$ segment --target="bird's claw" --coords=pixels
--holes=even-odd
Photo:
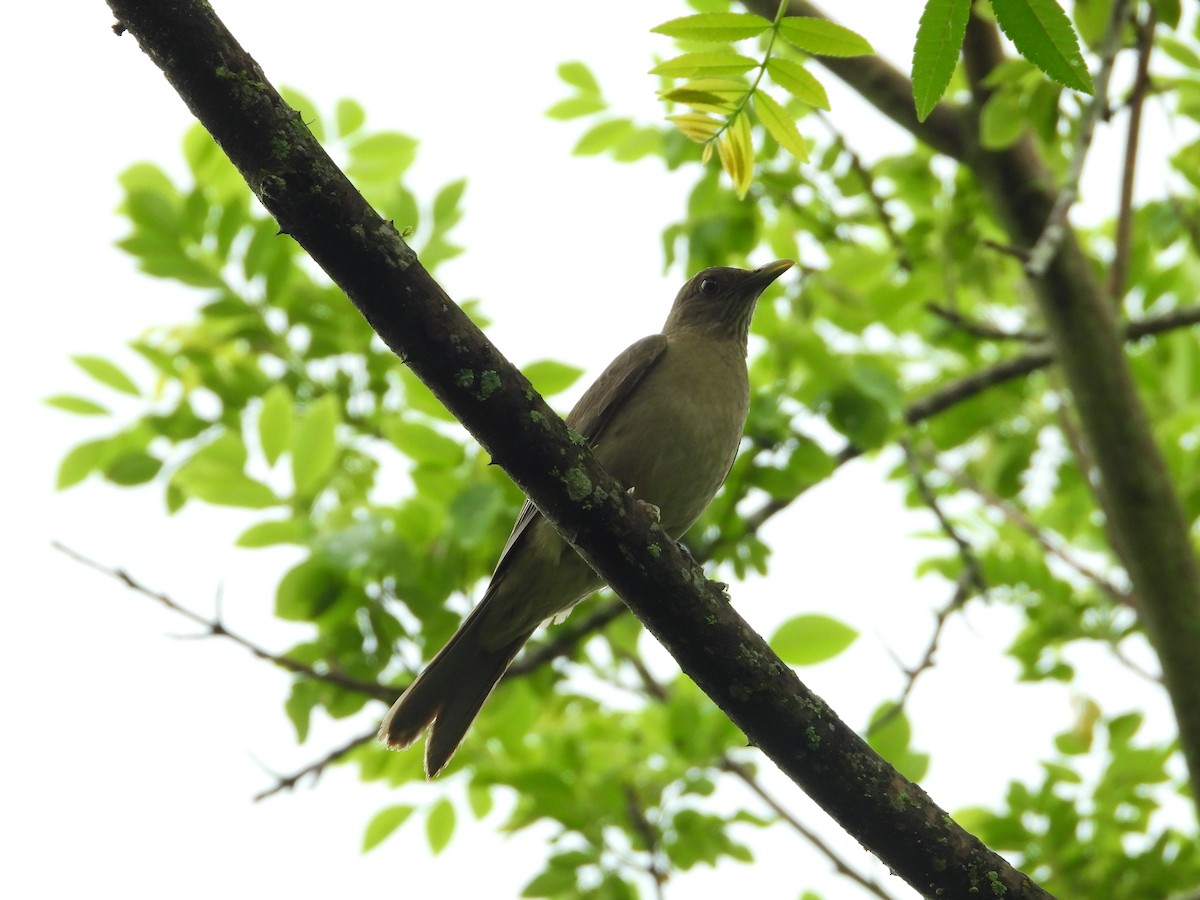
[[[634,488],[630,487],[627,492],[629,496],[633,498],[638,505],[645,509],[653,521],[658,524],[661,520],[661,511],[659,507],[646,501],[640,499],[635,496]]]

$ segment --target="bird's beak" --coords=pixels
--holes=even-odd
[[[767,264],[753,271],[750,282],[760,293],[786,271],[795,265],[794,261],[789,259],[782,259]]]

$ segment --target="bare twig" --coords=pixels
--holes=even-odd
[[[930,312],[966,334],[988,340],[1007,341],[1015,341],[1027,343],[1040,343],[1045,341],[1044,333],[1033,331],[1008,331],[978,320],[972,319],[952,309],[931,302],[924,304]]]
[[[1068,548],[1067,542],[1051,531],[1041,527],[1031,520],[1027,514],[1014,503],[995,494],[964,471],[946,466],[931,456],[923,454],[926,459],[955,484],[975,495],[988,507],[997,511],[1008,521],[1031,538],[1049,554],[1092,583],[1115,602],[1127,606],[1136,605],[1136,599],[1109,579],[1075,556]]]
[[[1137,65],[1128,105],[1129,109],[1123,167],[1121,191],[1116,227],[1114,256],[1109,272],[1108,290],[1114,304],[1120,304],[1125,293],[1132,239],[1133,199],[1143,106],[1150,88],[1149,65],[1158,13],[1151,4],[1144,22],[1139,23],[1137,30],[1138,55]]]
[[[1059,192],[1040,236],[1030,250],[1025,269],[1029,277],[1040,278],[1044,274],[1064,238],[1067,213],[1078,197],[1080,181],[1097,122],[1108,115],[1108,87],[1114,60],[1120,48],[1122,32],[1133,6],[1132,0],[1116,0],[1113,5],[1107,29],[1102,41],[1099,56],[1099,65],[1094,81],[1094,96],[1084,109],[1078,128],[1073,154],[1065,182]]]
[[[315,782],[329,765],[334,764],[356,748],[376,738],[376,728],[359,735],[343,745],[331,751],[318,760],[287,776],[275,775],[277,781],[272,787],[265,789],[254,796],[253,801],[258,802],[287,790],[293,790],[301,779],[311,776]]]
[[[626,800],[626,811],[632,828],[642,839],[646,846],[648,858],[645,868],[655,887],[655,896],[660,900],[664,898],[664,887],[669,877],[669,867],[664,867],[660,862],[659,835],[657,830],[647,817],[635,789],[629,785],[624,785],[623,789]]]
[[[772,796],[754,775],[749,767],[727,755],[722,755],[717,763],[718,768],[737,777],[779,817],[829,861],[837,872],[853,881],[882,900],[892,900],[879,884],[856,871],[831,847],[823,839],[788,812],[776,798]],[[622,653],[621,658],[635,669],[642,683],[643,693],[658,702],[665,702],[669,696],[669,691],[648,669],[641,658],[634,654]]]
[[[228,629],[218,617],[210,619],[181,605],[164,593],[151,589],[120,568],[109,568],[58,542],[52,542],[53,547],[75,561],[122,583],[130,589],[157,602],[205,629],[199,637],[223,637],[242,647],[256,657],[293,673],[345,689],[390,702],[395,692],[394,688],[374,682],[365,682],[331,671],[320,671],[305,663],[274,653]]]
[[[810,844],[831,863],[837,873],[853,881],[881,900],[894,900],[879,883],[856,871],[828,844],[815,832],[808,828],[786,809],[766,790],[749,767],[725,755],[719,763],[721,769],[732,774],[745,784],[777,816]]]
[[[896,254],[898,264],[904,271],[911,271],[912,263],[892,217],[886,207],[886,202],[877,190],[874,176],[859,154],[850,145],[845,136],[822,110],[816,109],[815,115],[848,158],[851,169],[858,177],[866,193],[892,248]]]
[[[904,410],[906,424],[914,425],[927,420],[991,388],[1050,366],[1055,359],[1048,347],[1036,347],[1023,354],[1001,362],[952,382],[912,403]],[[1183,307],[1160,315],[1145,317],[1127,324],[1123,333],[1127,342],[1200,324],[1200,305]],[[747,535],[754,535],[773,517],[784,510],[808,488],[789,498],[773,498],[743,517]],[[844,464],[864,454],[864,449],[848,444],[833,456],[835,470]],[[712,553],[717,549],[715,545],[707,549]]]
[[[955,589],[949,601],[936,611],[933,631],[920,660],[914,667],[904,666],[898,658],[894,657],[906,677],[905,683],[896,699],[877,717],[870,722],[867,729],[867,735],[875,734],[902,713],[919,677],[934,666],[942,634],[950,616],[962,608],[975,591],[970,573],[965,567],[955,582]]]
[[[956,546],[963,568],[956,582],[952,598],[936,614],[934,632],[919,663],[914,667],[902,667],[906,675],[906,682],[899,696],[883,714],[870,723],[867,734],[876,733],[901,713],[920,675],[934,666],[941,635],[950,616],[963,607],[973,594],[986,594],[987,587],[978,558],[972,546],[946,514],[924,475],[917,455],[907,438],[900,441],[905,457],[906,464],[922,502],[934,515],[942,531]]]

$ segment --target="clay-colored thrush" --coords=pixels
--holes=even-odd
[[[565,421],[590,443],[599,462],[641,500],[658,508],[662,529],[677,541],[703,512],[728,474],[741,440],[748,411],[747,336],[756,301],[765,288],[794,264],[782,259],[752,271],[723,267],[705,269],[688,281],[679,292],[661,333],[639,340],[616,358],[581,398]],[[391,749],[407,747],[432,723],[425,756],[426,773],[432,778],[447,764],[488,695],[537,626],[602,587],[603,581],[527,500],[479,605],[389,711],[378,733]]]

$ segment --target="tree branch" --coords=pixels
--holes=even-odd
[[[108,0],[122,29],[132,34],[229,157],[273,217],[341,287],[378,334],[453,413],[674,656],[684,670],[756,745],[852,834],[920,892],[964,897],[986,888],[1004,891],[1009,898],[1049,895],[955,823],[920,788],[896,772],[799,680],[739,615],[697,564],[686,559],[644,508],[597,464],[586,445],[573,443],[564,423],[431,278],[394,228],[368,206],[204,0]]]
[[[228,629],[219,617],[209,618],[183,606],[164,593],[152,590],[123,569],[107,567],[56,541],[51,546],[73,560],[120,582],[132,590],[155,601],[203,628],[205,633],[201,637],[223,637],[242,647],[256,657],[290,672],[390,703],[394,698],[395,688],[374,682],[365,682],[331,671],[318,670],[309,665],[282,655],[276,654]]]
[[[1030,250],[1025,265],[1026,271],[1031,277],[1040,278],[1044,274],[1066,232],[1066,219],[1070,209],[1078,197],[1079,184],[1098,120],[1108,117],[1108,88],[1114,60],[1120,48],[1123,30],[1132,10],[1132,0],[1114,0],[1099,56],[1100,63],[1094,80],[1094,95],[1085,108],[1079,122],[1074,148],[1065,182],[1058,192],[1040,235]]]
[[[271,797],[286,790],[293,790],[303,778],[310,776],[317,780],[327,767],[335,763],[358,747],[368,743],[376,737],[377,728],[372,727],[370,731],[359,735],[312,763],[287,776],[276,775],[276,782],[272,787],[265,789],[254,796],[253,801],[258,802]]]
[[[1108,295],[1097,282],[1091,259],[1084,253],[1073,230],[1064,227],[1062,241],[1042,274],[1029,278],[1087,442],[1101,476],[1110,511],[1105,522],[1113,545],[1121,554],[1141,603],[1138,613],[1159,658],[1180,731],[1180,742],[1189,770],[1194,798],[1200,802],[1200,653],[1200,571],[1181,504],[1164,459],[1153,437],[1147,413],[1139,398],[1121,346],[1121,334]],[[1027,135],[1002,151],[972,151],[968,163],[980,180],[1014,246],[1033,246],[1043,233],[1057,203],[1052,177]],[[976,115],[990,94],[984,79],[1004,57],[996,26],[972,15],[968,22],[964,51],[965,67],[975,100]]]
[[[973,142],[969,126],[959,110],[945,102],[939,103],[923,122],[917,119],[911,81],[896,68],[877,56],[845,58],[819,56],[813,58],[856,91],[883,114],[935,150],[957,160],[963,160]],[[830,19],[828,15],[807,0],[789,0],[786,15]],[[741,0],[746,8],[771,20],[775,18],[777,0]]]
[[[1143,108],[1150,87],[1149,63],[1154,43],[1154,35],[1158,12],[1151,4],[1145,20],[1137,26],[1138,57],[1134,80],[1128,105],[1129,111],[1122,174],[1122,180],[1115,235],[1114,255],[1109,273],[1108,290],[1113,303],[1119,306],[1124,297],[1132,242],[1133,204],[1134,187]]]

